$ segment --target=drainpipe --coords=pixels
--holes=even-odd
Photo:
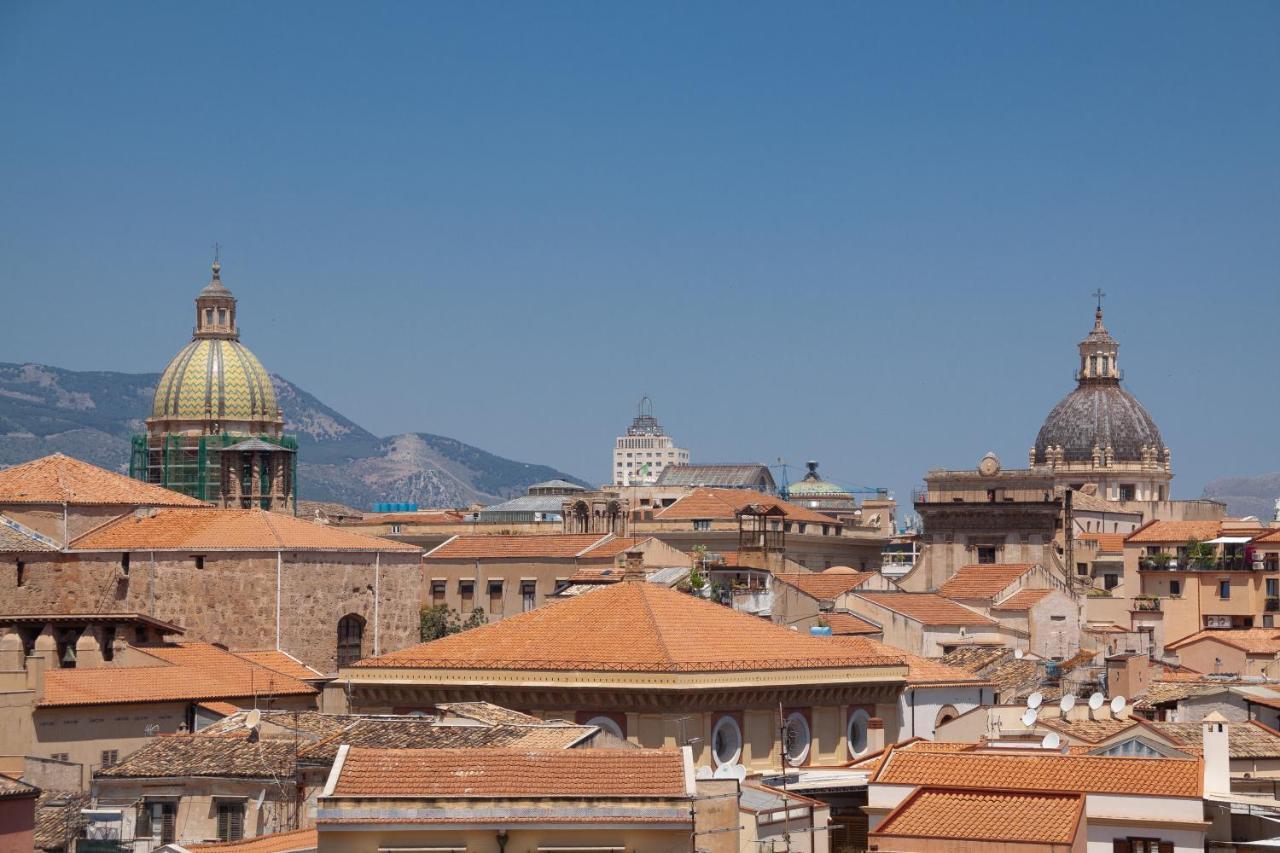
[[[374,591],[375,595],[374,606],[374,655],[378,656],[380,652],[379,635],[380,637],[380,620],[379,616],[380,610],[380,552],[375,552],[375,578]]]
[[[916,703],[916,691],[914,687],[909,688],[911,695],[911,737],[915,737],[915,731],[916,713],[915,709]]]
[[[275,647],[277,651],[281,650],[281,599],[282,577],[282,551],[277,549],[276,594],[275,621]]]
[[[65,551],[69,546],[68,535],[68,504],[64,499],[62,506],[62,547]]]
[[[156,566],[154,550],[150,552],[148,593],[149,595],[149,615],[155,618],[155,602]]]

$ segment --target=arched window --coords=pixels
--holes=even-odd
[[[732,765],[738,763],[742,753],[743,738],[740,726],[734,717],[727,715],[720,718],[713,727],[712,738],[712,754],[716,766]]]
[[[848,742],[851,755],[856,756],[866,752],[868,744],[868,728],[870,716],[864,709],[857,709],[849,716],[848,731]]]
[[[357,614],[349,614],[339,619],[337,635],[337,666],[342,667],[349,666],[363,657],[363,637],[365,625],[365,619]]]
[[[950,705],[947,705],[940,709],[935,720],[935,729],[956,718],[959,714],[956,708]]]
[[[798,766],[804,763],[808,755],[811,743],[811,735],[808,722],[803,713],[797,711],[788,716],[785,729],[785,741],[783,745],[788,765]]]
[[[601,715],[592,718],[587,721],[586,725],[595,726],[621,740],[625,740],[625,736],[621,728],[616,721],[609,717]]]

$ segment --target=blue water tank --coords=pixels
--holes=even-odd
[[[828,637],[832,636],[832,629],[828,626],[811,626],[810,631],[811,635],[817,637]]]

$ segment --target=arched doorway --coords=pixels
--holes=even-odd
[[[337,667],[349,666],[363,657],[363,638],[365,626],[365,619],[359,615],[352,613],[345,616],[339,620],[337,632]]]

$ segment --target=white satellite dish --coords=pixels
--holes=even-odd
[[[1050,750],[1055,750],[1060,746],[1061,742],[1060,736],[1055,732],[1050,732],[1043,737],[1041,744],[1042,748]]]
[[[1032,728],[1034,727],[1038,717],[1037,710],[1029,708],[1021,717],[1021,721],[1024,726],[1028,728]]]
[[[722,764],[715,769],[713,776],[716,779],[725,779],[736,778],[733,773],[733,765],[726,764]]]
[[[1101,708],[1105,700],[1103,693],[1095,692],[1090,697],[1088,701],[1088,705],[1091,710],[1095,711]]]
[[[1037,691],[1029,695],[1026,702],[1028,709],[1037,709],[1043,704],[1043,695]]]
[[[1110,707],[1111,712],[1113,715],[1117,715],[1124,709],[1126,702],[1125,697],[1118,695],[1111,700]]]
[[[702,766],[695,771],[695,779],[713,779],[713,773],[710,767]]]
[[[741,783],[745,780],[747,773],[746,768],[740,764],[735,764],[731,766],[731,776]]]
[[[1073,708],[1076,703],[1076,697],[1072,694],[1066,694],[1061,697],[1059,704],[1060,710],[1064,716]]]
[[[1021,660],[1024,656],[1024,651],[1020,648],[1014,650],[1014,655],[1015,659]]]
[[[260,725],[262,715],[260,710],[255,708],[250,710],[245,714],[244,723],[245,728],[250,729],[255,729]]]

